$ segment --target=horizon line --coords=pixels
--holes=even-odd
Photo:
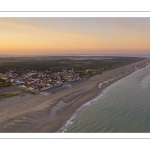
[[[18,55],[14,54],[0,54],[0,58],[2,56],[119,56],[117,55],[121,56],[128,55],[133,55],[131,56],[135,55],[135,56],[139,55],[137,56],[142,55],[150,55],[150,53],[144,53],[142,54],[36,54],[38,55],[32,54],[16,54]]]

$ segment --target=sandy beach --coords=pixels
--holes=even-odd
[[[23,96],[16,96],[3,99],[0,100],[0,132],[9,132],[7,133],[16,132],[28,132],[26,133],[33,132],[57,132],[66,122],[74,113],[77,109],[87,102],[91,100],[95,97],[104,89],[113,83],[141,68],[145,67],[150,60],[150,59],[145,59],[145,60],[134,63],[127,65],[111,70],[101,73],[103,74],[96,75],[90,78],[84,82],[79,83],[64,90],[57,91],[56,93],[42,93],[35,95],[26,94]]]

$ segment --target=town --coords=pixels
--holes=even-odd
[[[54,57],[23,57],[5,58],[1,57],[0,70],[0,91],[1,97],[5,97],[9,95],[16,95],[22,92],[34,94],[41,92],[51,93],[51,94],[71,87],[83,82],[93,76],[97,74],[101,74],[106,71],[118,67],[134,62],[144,59],[142,58],[113,57],[107,59],[103,59],[103,57],[83,57],[80,60],[77,56],[72,58],[65,56],[60,58]]]
[[[0,73],[0,78],[4,80],[8,83],[10,83],[15,86],[15,85],[25,89],[32,90],[39,92],[40,92],[57,87],[62,86],[66,83],[69,83],[81,80],[81,79],[79,76],[79,74],[74,72],[73,68],[71,69],[66,69],[68,68],[64,69],[63,69],[57,72],[52,72],[48,70],[41,72],[42,71],[29,70],[25,73],[23,73],[20,75],[16,73],[16,70],[10,70],[5,73]]]

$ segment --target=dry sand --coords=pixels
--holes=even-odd
[[[53,94],[43,93],[36,95],[25,94],[23,97],[17,96],[12,97],[0,100],[0,132],[56,132],[62,126],[66,123],[66,122],[78,108],[95,97],[105,88],[111,84],[135,71],[135,70],[140,68],[145,67],[147,62],[150,62],[150,58],[142,61],[134,63],[105,72],[102,74],[93,76],[85,82],[78,84],[70,88]],[[105,84],[104,81],[108,81]],[[101,84],[101,86],[98,85]]]

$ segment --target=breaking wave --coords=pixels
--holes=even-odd
[[[102,97],[104,96],[104,94],[116,84],[121,80],[119,80],[109,86],[103,90],[101,90],[103,91],[99,93],[96,97],[84,104],[79,108],[78,108],[72,116],[66,123],[65,125],[60,128],[57,132],[60,133],[60,132],[64,133],[68,128],[69,127],[72,125],[74,120],[78,114],[80,110],[94,102],[98,100]]]

